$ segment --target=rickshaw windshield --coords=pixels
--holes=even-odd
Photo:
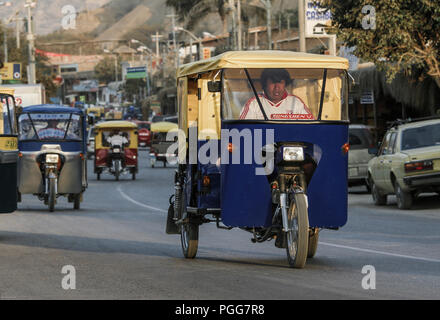
[[[13,96],[9,95],[3,95],[2,93],[0,104],[0,134],[3,134],[7,135],[16,134],[16,123],[14,120],[14,111],[15,107],[14,100]]]
[[[224,120],[249,120],[288,121],[303,120],[307,121],[326,120],[337,120],[348,121],[347,82],[345,70],[327,69],[262,69],[224,69],[223,76],[222,115]]]
[[[82,127],[80,115],[71,113],[25,113],[20,115],[18,119],[19,127],[19,139],[23,141],[26,140],[50,141],[57,140],[65,140],[82,141]]]

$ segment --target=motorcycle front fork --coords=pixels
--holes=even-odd
[[[289,232],[292,230],[289,226],[288,219],[288,212],[290,205],[289,192],[298,193],[304,193],[304,189],[300,186],[305,184],[304,176],[301,174],[297,175],[281,175],[278,180],[279,182],[280,194],[279,201],[279,205],[281,212],[283,232]],[[296,178],[298,178],[299,185],[296,182]]]
[[[49,193],[49,181],[52,179],[56,180],[55,181],[55,194],[57,194],[57,179],[58,179],[57,175],[54,171],[53,169],[48,169],[50,170],[46,170],[45,179],[45,194],[48,195]]]

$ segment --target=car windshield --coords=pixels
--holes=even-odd
[[[222,111],[223,119],[230,120],[348,120],[347,98],[343,93],[346,86],[346,74],[343,70],[317,69],[277,69],[267,68],[265,69],[225,69],[223,75],[223,98]]]
[[[421,127],[405,129],[402,133],[402,145],[401,149],[404,150],[418,148],[433,146],[440,146],[440,123],[437,124],[429,125]]]
[[[372,135],[368,129],[356,128],[349,128],[349,141],[350,149],[353,150],[362,149],[366,149],[372,147],[373,141]]]
[[[150,127],[150,124],[148,123],[139,123],[137,124],[139,129],[148,129],[149,131]]]
[[[69,113],[26,113],[20,115],[18,120],[19,126],[19,139],[23,141],[26,140],[52,141],[53,140],[69,140],[82,141],[82,128],[80,115]]]

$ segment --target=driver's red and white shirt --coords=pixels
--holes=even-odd
[[[268,120],[314,120],[314,117],[303,101],[298,96],[287,94],[286,91],[281,101],[276,103],[271,102],[266,95],[259,94],[259,98],[266,114]],[[254,97],[248,100],[241,113],[239,119],[265,120],[262,113],[256,97]]]

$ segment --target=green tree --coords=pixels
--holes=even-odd
[[[113,57],[107,56],[103,59],[96,65],[94,70],[96,79],[100,82],[108,84],[108,83],[116,80],[115,73],[115,58]],[[118,80],[121,80],[121,70],[122,70],[121,66],[120,59],[117,59],[117,66]]]
[[[365,60],[373,62],[382,70],[386,71],[389,81],[393,79],[397,73],[402,71],[410,75],[432,76],[440,88],[440,9],[439,1],[421,0],[327,0],[322,0],[318,3],[331,11],[333,22],[333,30],[344,43],[348,46],[356,48],[354,54]]]

